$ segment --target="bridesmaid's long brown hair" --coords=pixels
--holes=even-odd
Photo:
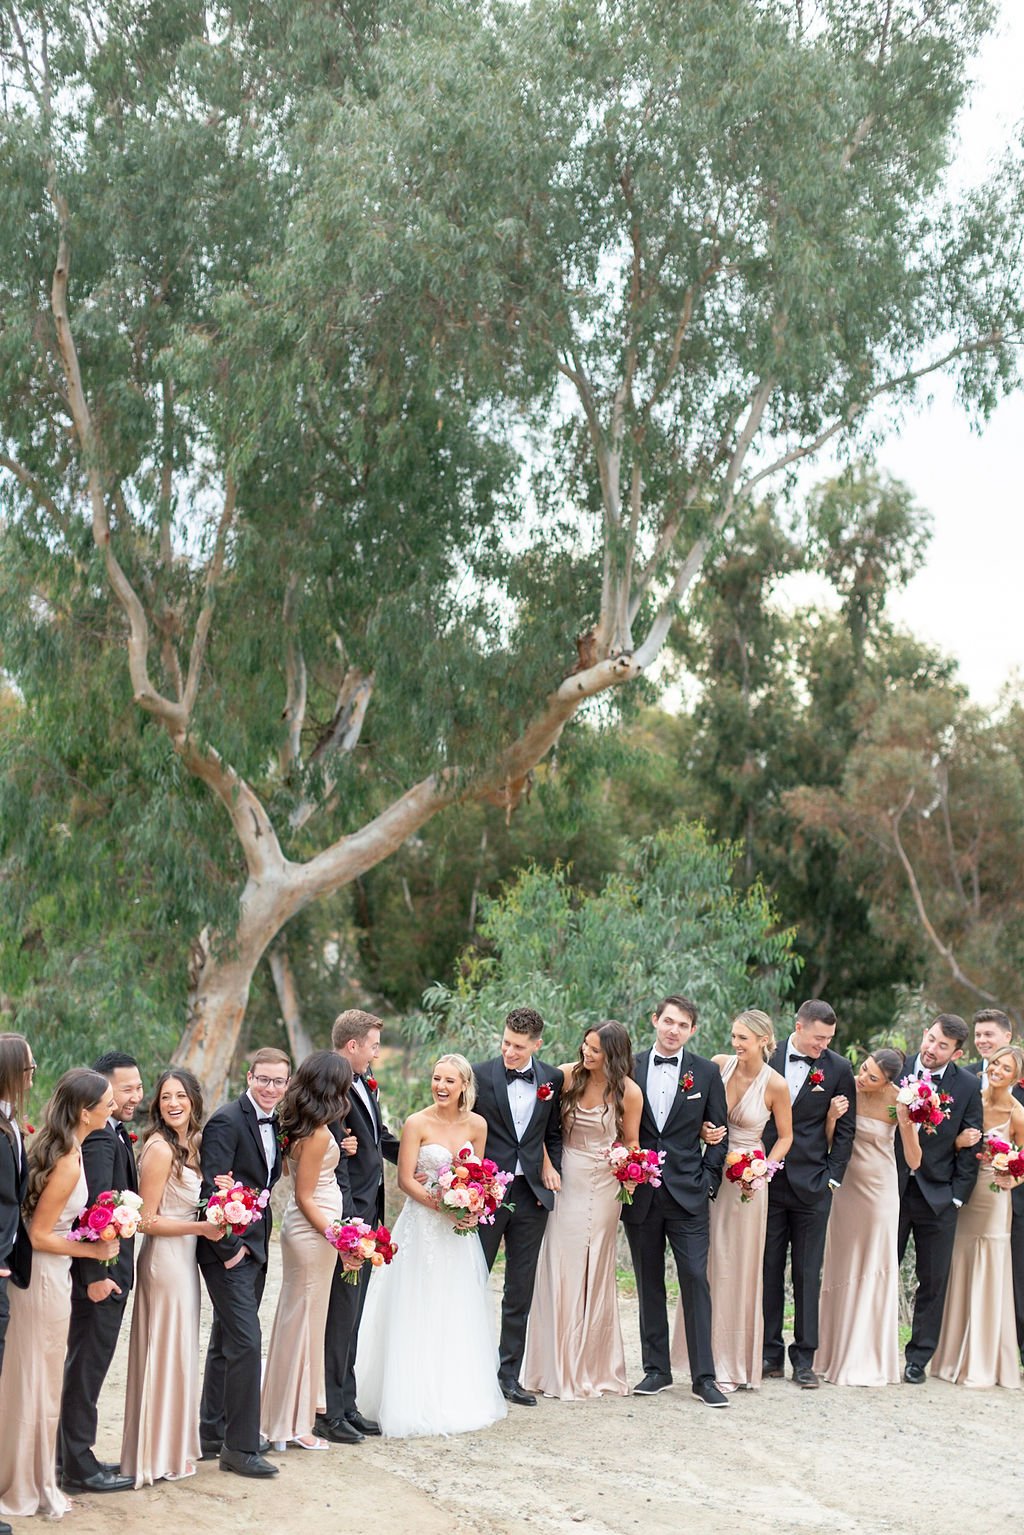
[[[616,1020],[608,1020],[585,1030],[583,1040],[590,1033],[597,1034],[604,1056],[604,1065],[607,1081],[603,1101],[614,1109],[617,1136],[622,1136],[624,1113],[624,1084],[632,1073],[634,1060],[631,1039],[624,1025]],[[579,1103],[590,1074],[583,1065],[583,1041],[581,1041],[577,1060],[573,1065],[568,1084],[564,1085],[561,1096],[561,1108],[563,1123],[567,1131],[574,1124]]]
[[[199,1152],[204,1105],[201,1085],[193,1073],[183,1067],[171,1067],[162,1073],[155,1086],[149,1108],[149,1120],[145,1132],[145,1142],[155,1135],[161,1136],[171,1148],[173,1157],[172,1172],[179,1175],[186,1164],[195,1169],[199,1169]],[[161,1117],[159,1105],[162,1088],[170,1080],[177,1080],[183,1085],[189,1100],[190,1110],[185,1146],[181,1145],[176,1131],[166,1124]]]
[[[94,1109],[107,1095],[111,1084],[106,1077],[88,1068],[72,1068],[60,1078],[44,1111],[43,1125],[33,1139],[28,1153],[29,1175],[24,1211],[26,1221],[30,1218],[57,1162],[78,1145],[74,1135],[83,1111]]]
[[[32,1061],[31,1049],[26,1038],[19,1033],[5,1032],[0,1034],[0,1100],[11,1104],[14,1117],[19,1119],[23,1116],[26,1095],[28,1068]],[[15,1138],[12,1126],[4,1111],[0,1107],[0,1129],[13,1143]]]

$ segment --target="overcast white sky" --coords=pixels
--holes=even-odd
[[[972,431],[944,380],[935,385],[933,403],[907,419],[898,436],[890,436],[876,456],[880,465],[906,482],[935,521],[927,566],[890,606],[894,619],[959,658],[962,678],[978,702],[991,705],[1015,668],[1024,676],[1024,391],[1004,401],[980,434]],[[968,184],[983,180],[988,162],[1012,141],[1024,114],[1024,4],[1019,0],[1003,0],[1001,24],[976,63],[976,94],[963,122],[956,178]],[[830,471],[827,461],[817,467],[815,479]]]

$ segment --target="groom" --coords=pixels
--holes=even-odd
[[[908,1063],[910,1078],[928,1072],[933,1088],[943,1094],[948,1115],[932,1134],[920,1133],[922,1160],[916,1171],[907,1168],[899,1135],[895,1141],[900,1193],[898,1257],[902,1261],[911,1233],[914,1238],[917,1283],[911,1332],[905,1351],[904,1381],[909,1384],[922,1384],[939,1338],[959,1210],[972,1194],[979,1172],[975,1147],[957,1148],[954,1141],[963,1129],[984,1130],[981,1077],[957,1065],[968,1036],[967,1023],[957,1015],[940,1014],[925,1032],[917,1057]]]
[[[515,1404],[534,1407],[537,1398],[523,1389],[519,1380],[538,1258],[548,1214],[554,1206],[554,1194],[560,1186],[561,1148],[560,1094],[563,1074],[536,1059],[542,1043],[543,1018],[532,1008],[516,1008],[506,1016],[499,1056],[473,1066],[478,1091],[474,1108],[487,1122],[486,1156],[514,1177],[493,1224],[477,1227],[489,1270],[504,1236],[506,1264],[503,1296],[498,1379],[504,1398]],[[546,1148],[550,1166],[543,1166]]]
[[[763,1268],[763,1374],[771,1378],[784,1375],[784,1295],[787,1258],[791,1257],[794,1303],[794,1340],[789,1350],[794,1382],[804,1390],[821,1384],[812,1364],[818,1345],[818,1319],[822,1267],[832,1195],[841,1184],[851,1154],[856,1126],[856,1090],[852,1069],[845,1057],[829,1048],[836,1030],[836,1014],[827,1002],[817,999],[804,1002],[796,1014],[794,1032],[774,1053],[770,1065],[786,1079],[793,1108],[793,1143],[783,1167],[770,1182]],[[850,1105],[836,1123],[830,1147],[827,1128],[828,1108],[835,1096],[846,1096]],[[772,1118],[764,1130],[764,1145],[769,1154],[778,1134]]]
[[[622,1213],[638,1288],[644,1378],[634,1389],[634,1395],[653,1395],[672,1385],[665,1289],[665,1245],[667,1239],[676,1261],[694,1394],[708,1407],[726,1407],[729,1403],[716,1384],[711,1340],[712,1314],[707,1269],[709,1245],[709,1202],[719,1190],[728,1143],[727,1135],[701,1155],[701,1124],[727,1125],[727,1102],[721,1074],[714,1064],[686,1049],[697,1028],[697,1006],[683,996],[664,997],[652,1017],[655,1045],[636,1056],[633,1077],[644,1092],[639,1145],[665,1153],[660,1187],[640,1186]]]

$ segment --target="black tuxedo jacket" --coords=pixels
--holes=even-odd
[[[202,1178],[201,1198],[206,1201],[216,1189],[215,1176],[232,1172],[237,1182],[260,1191],[265,1188],[272,1189],[281,1175],[282,1159],[280,1145],[276,1149],[275,1160],[269,1180],[263,1140],[257,1122],[257,1110],[246,1093],[239,1098],[220,1107],[211,1116],[203,1132],[200,1155]],[[217,1242],[198,1240],[197,1257],[200,1264],[227,1263],[244,1245],[256,1261],[263,1265],[267,1263],[269,1238],[272,1227],[272,1210],[268,1202],[261,1219],[253,1222],[240,1237],[229,1233]]]
[[[533,1114],[521,1141],[517,1139],[508,1094],[506,1072],[503,1060],[500,1056],[472,1066],[477,1086],[477,1097],[474,1108],[486,1121],[488,1129],[484,1155],[494,1161],[502,1171],[513,1173],[519,1161],[532,1192],[541,1205],[550,1211],[554,1205],[554,1193],[543,1186],[541,1179],[544,1146],[556,1170],[561,1170],[562,1142],[560,1097],[563,1073],[534,1057],[532,1062],[537,1089],[549,1084],[553,1091],[548,1098],[537,1098]]]
[[[350,1107],[346,1123],[339,1121],[329,1127],[338,1142],[350,1132],[357,1138],[357,1152],[350,1158],[342,1151],[336,1174],[343,1201],[343,1213],[346,1218],[361,1219],[372,1225],[383,1223],[385,1216],[385,1191],[383,1179],[383,1159],[396,1163],[399,1142],[382,1120],[377,1092],[370,1093],[373,1113],[369,1114],[358,1090],[353,1086],[349,1092]]]
[[[645,1091],[651,1048],[637,1054],[632,1075],[644,1094],[640,1130],[640,1146],[667,1153],[662,1169],[662,1186],[687,1213],[697,1216],[719,1189],[728,1145],[727,1136],[717,1145],[701,1149],[700,1132],[704,1120],[727,1127],[728,1113],[725,1088],[720,1071],[712,1062],[684,1049],[680,1054],[679,1089],[660,1133]],[[641,1224],[648,1213],[655,1191],[648,1185],[635,1190],[632,1203],[623,1207],[621,1218],[625,1225]],[[687,1072],[693,1075],[692,1086],[685,1087]]]
[[[138,1190],[138,1176],[132,1143],[128,1142],[107,1123],[87,1137],[81,1147],[82,1162],[87,1182],[87,1203],[91,1204],[101,1193],[108,1191]],[[104,1279],[112,1279],[125,1294],[132,1287],[134,1276],[134,1239],[121,1238],[118,1258],[110,1265],[104,1265],[86,1256],[72,1262],[72,1292],[80,1298],[85,1296],[89,1284]],[[88,1252],[88,1244],[83,1244],[83,1254]],[[125,1126],[126,1135],[132,1135]]]
[[[923,1162],[914,1174],[919,1190],[937,1215],[947,1209],[954,1198],[965,1204],[973,1191],[978,1175],[977,1146],[957,1149],[954,1141],[963,1128],[983,1129],[983,1113],[980,1076],[950,1061],[937,1088],[953,1098],[949,1117],[931,1134],[919,1131]],[[905,1191],[910,1175],[903,1153],[901,1137],[896,1135],[896,1152],[901,1194]],[[911,1068],[916,1056],[908,1058],[908,1075]]]
[[[21,1217],[21,1208],[27,1191],[28,1171],[23,1132],[20,1151],[6,1123],[0,1129],[0,1266],[11,1270],[12,1281],[21,1288],[27,1288],[31,1270],[31,1249]]]
[[[841,1053],[826,1049],[811,1070],[792,1105],[793,1125],[793,1143],[785,1158],[784,1168],[776,1174],[771,1187],[778,1183],[777,1196],[787,1186],[797,1200],[807,1204],[817,1203],[831,1181],[841,1184],[850,1158],[856,1127],[856,1086],[851,1064]],[[827,1144],[826,1119],[832,1098],[840,1095],[849,1097],[849,1109],[836,1124],[831,1151]],[[788,1039],[777,1047],[770,1064],[782,1077],[786,1075]],[[764,1148],[770,1152],[778,1133],[772,1117],[764,1130]],[[816,1067],[824,1073],[824,1081],[819,1086],[810,1083]]]
[[[1014,1217],[1024,1217],[1024,1183],[1011,1191],[1011,1199]],[[1018,1082],[1012,1090],[1012,1097],[1024,1107],[1024,1084]],[[966,1069],[975,1074],[980,1080],[984,1063],[979,1059],[968,1064]]]

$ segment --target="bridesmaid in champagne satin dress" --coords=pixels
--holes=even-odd
[[[858,1071],[856,1132],[846,1175],[833,1196],[824,1255],[820,1303],[819,1345],[813,1367],[829,1384],[876,1387],[899,1382],[901,1375],[898,1338],[898,1280],[897,1232],[899,1209],[899,1190],[894,1144],[896,1132],[901,1136],[908,1168],[920,1166],[921,1154],[918,1132],[902,1105],[897,1107],[898,1123],[893,1122],[888,1111],[896,1102],[895,1080],[902,1074],[905,1062],[902,1053],[885,1046],[866,1058]],[[829,1111],[829,1133],[847,1106],[845,1098],[835,1097]]]
[[[10,1289],[10,1320],[0,1390],[0,1514],[59,1518],[73,1506],[59,1488],[56,1470],[56,1442],[71,1301],[71,1260],[82,1248],[66,1238],[87,1200],[87,1185],[79,1147],[92,1131],[101,1128],[113,1111],[114,1101],[108,1078],[81,1067],[65,1073],[56,1086],[29,1153],[29,1190],[25,1208],[33,1254],[31,1281],[27,1290]],[[114,1241],[90,1244],[90,1256],[101,1262],[117,1257],[118,1243]]]
[[[717,1382],[723,1389],[758,1388],[762,1374],[763,1315],[762,1298],[763,1255],[767,1220],[767,1188],[761,1189],[745,1204],[739,1185],[724,1179],[710,1208],[709,1283],[712,1299],[712,1346]],[[772,1159],[782,1161],[792,1142],[791,1102],[785,1079],[767,1063],[775,1047],[773,1026],[765,1013],[750,1009],[733,1020],[731,1040],[735,1054],[712,1057],[721,1072],[727,1093],[729,1152],[765,1150],[762,1139],[766,1122],[774,1114],[779,1138],[771,1149]],[[671,1354],[674,1370],[690,1373],[682,1305],[677,1303]],[[710,1127],[705,1127],[705,1136],[712,1144],[718,1138]]]
[[[279,1132],[285,1137],[292,1187],[281,1227],[282,1281],[266,1361],[261,1398],[261,1429],[276,1448],[284,1449],[289,1442],[310,1450],[329,1449],[328,1442],[313,1434],[315,1416],[325,1411],[324,1339],[332,1278],[340,1254],[324,1237],[325,1227],[342,1216],[342,1196],[336,1175],[341,1149],[328,1127],[333,1121],[347,1116],[352,1075],[347,1061],[332,1051],[320,1051],[307,1058],[292,1077],[278,1111]]]
[[[143,1201],[143,1240],[137,1262],[120,1467],[122,1474],[133,1477],[136,1489],[163,1479],[171,1481],[194,1475],[199,1453],[199,1276],[195,1257],[197,1240],[220,1240],[224,1230],[197,1219],[201,1181],[199,1162],[203,1101],[199,1082],[191,1072],[179,1067],[164,1072],[154,1088],[146,1142],[139,1163],[140,1195]]]
[[[1020,1360],[1016,1342],[1010,1240],[1012,1180],[1004,1176],[996,1178],[991,1168],[982,1164],[972,1196],[959,1213],[942,1325],[930,1372],[935,1377],[974,1388],[1020,1388]],[[1012,1086],[1024,1076],[1024,1054],[1017,1047],[1005,1047],[989,1056],[983,1101],[985,1133],[1024,1146],[1024,1108],[1011,1097]],[[978,1144],[979,1131],[964,1131],[956,1145]]]
[[[609,1021],[586,1033],[576,1062],[563,1066],[563,1149],[560,1190],[547,1224],[538,1264],[522,1379],[525,1389],[566,1400],[628,1393],[616,1287],[616,1243],[620,1210],[617,1184],[603,1155],[615,1141],[637,1144],[643,1095],[638,1085],[629,1078],[633,1048],[622,1024]],[[621,1110],[617,1111],[616,1092],[622,1091]]]

